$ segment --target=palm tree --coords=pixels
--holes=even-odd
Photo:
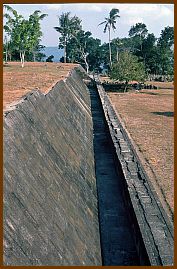
[[[62,13],[60,17],[59,15],[59,27],[54,27],[55,30],[61,34],[61,37],[59,38],[60,42],[59,48],[64,48],[64,63],[66,63],[67,53],[66,54],[67,43],[69,39],[75,35],[77,31],[81,29],[81,20],[76,16],[70,18],[70,12],[65,12],[67,13]]]
[[[11,6],[4,4],[3,7],[5,12],[5,10],[10,13],[5,13],[3,15],[4,19],[5,17],[6,22],[3,27],[4,30],[7,35],[6,34],[4,42],[5,41],[6,59],[6,63],[7,61],[7,57],[8,55],[11,61],[11,54],[14,49],[14,45],[12,41],[11,42],[12,37],[13,29],[14,31],[14,26],[16,25],[23,19],[22,15],[18,15],[17,11],[12,8]]]
[[[109,55],[110,63],[110,67],[112,67],[112,63],[111,50],[111,27],[114,31],[116,29],[115,25],[116,23],[116,19],[121,16],[118,15],[119,11],[119,9],[117,9],[113,8],[110,12],[108,17],[105,18],[105,21],[101,22],[99,25],[105,24],[104,32],[105,34],[108,28],[109,40]]]
[[[42,32],[40,28],[40,20],[43,20],[46,16],[47,18],[48,14],[39,14],[42,12],[39,10],[35,10],[34,13],[29,16],[30,29],[31,33],[31,50],[33,54],[33,60],[35,63],[36,59],[36,53],[38,52],[39,48],[39,44],[41,40],[42,34]]]

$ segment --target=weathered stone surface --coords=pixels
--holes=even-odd
[[[97,197],[94,167],[93,140],[93,130],[90,106],[90,100],[87,88],[75,68],[65,81],[58,82],[49,93],[45,95],[38,91],[34,91],[18,104],[8,113],[6,112],[4,119],[4,265],[101,265],[101,257],[97,205]],[[79,69],[81,74],[83,69]]]

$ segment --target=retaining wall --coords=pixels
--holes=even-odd
[[[93,130],[89,95],[86,87],[81,78],[84,69],[76,67],[65,80],[59,82],[45,95],[38,91],[33,91],[26,96],[17,104],[5,113],[4,120],[4,265],[101,265],[101,256],[97,206],[96,182],[94,168],[93,139]]]
[[[144,254],[142,240],[143,240],[149,259],[151,265],[156,266],[169,266],[174,264],[174,236],[173,225],[170,221],[160,202],[158,197],[138,157],[129,138],[118,117],[104,89],[97,78],[97,86],[102,105],[113,143],[116,153],[117,158],[120,163],[120,167],[117,169],[122,169],[124,176],[124,195],[127,206],[127,211],[130,215],[132,222],[132,227],[134,231],[134,239],[136,243],[137,251],[139,253],[140,261],[144,258]]]

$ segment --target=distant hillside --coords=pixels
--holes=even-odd
[[[44,62],[50,55],[53,55],[54,57],[53,61],[55,62],[59,62],[61,57],[64,56],[63,49],[58,49],[58,47],[44,47],[46,48],[42,51],[40,51],[46,55],[46,58],[44,58]]]

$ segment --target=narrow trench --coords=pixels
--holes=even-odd
[[[149,261],[144,245],[142,248],[142,254],[140,249],[141,245],[137,239],[132,227],[139,226],[132,224],[128,211],[127,204],[130,202],[125,201],[125,195],[126,191],[123,190],[123,174],[118,164],[116,163],[110,135],[106,122],[100,99],[97,90],[93,87],[89,87],[91,102],[91,107],[93,123],[94,135],[93,143],[94,145],[95,171],[96,175],[98,199],[99,222],[100,228],[100,237],[102,257],[102,263],[104,266],[111,265],[123,266],[130,265],[149,265]]]

